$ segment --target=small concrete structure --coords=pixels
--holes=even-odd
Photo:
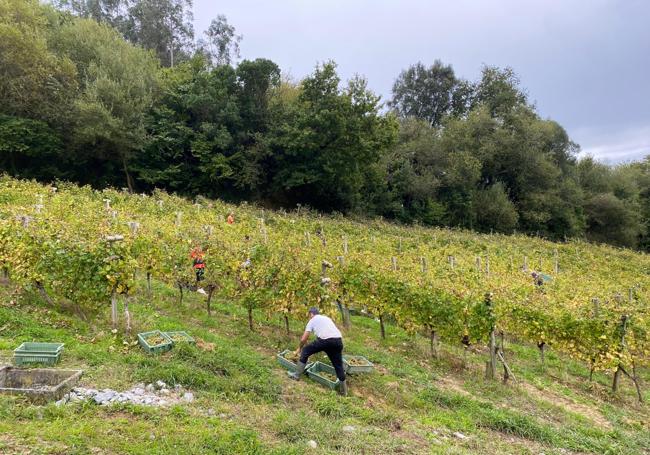
[[[19,395],[24,395],[34,401],[39,402],[53,401],[61,399],[78,381],[82,374],[82,370],[46,369],[21,369],[10,366],[0,366],[0,393]]]

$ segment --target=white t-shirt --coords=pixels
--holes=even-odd
[[[306,327],[305,331],[312,332],[320,339],[342,338],[342,335],[334,323],[329,317],[319,314],[311,318]]]

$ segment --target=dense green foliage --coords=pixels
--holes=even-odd
[[[556,121],[540,118],[512,69],[486,66],[478,82],[457,78],[452,68],[437,60],[431,67],[418,63],[397,76],[388,110],[360,77],[342,84],[333,62],[323,63],[300,82],[283,80],[279,66],[267,59],[237,61],[241,37],[221,14],[212,23],[204,39],[196,42],[191,21],[191,0],[62,0],[55,3],[60,10],[33,0],[0,0],[0,169],[15,176],[50,180],[61,178],[101,187],[114,186],[147,192],[159,187],[187,195],[206,195],[236,201],[251,200],[273,207],[308,206],[322,210],[392,218],[403,222],[451,226],[507,233],[521,231],[554,239],[576,237],[648,250],[650,210],[650,160],[612,167],[576,155],[579,148]]]

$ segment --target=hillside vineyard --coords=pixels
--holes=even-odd
[[[86,313],[100,316],[111,311],[114,325],[138,317],[138,309],[127,307],[136,285],[159,280],[178,287],[180,294],[192,288],[194,277],[189,251],[198,244],[205,250],[205,286],[208,311],[213,292],[246,306],[252,325],[253,309],[277,316],[303,315],[315,303],[331,316],[342,317],[348,308],[374,316],[382,327],[382,335],[393,322],[417,336],[430,337],[433,352],[438,339],[468,345],[486,343],[496,333],[538,345],[542,354],[547,346],[587,363],[592,370],[631,371],[648,364],[650,357],[650,257],[624,249],[573,242],[559,244],[524,236],[484,235],[463,231],[399,226],[376,220],[362,223],[335,216],[324,217],[308,212],[271,212],[248,205],[237,206],[200,198],[194,203],[159,191],[149,196],[113,190],[98,191],[66,183],[55,187],[3,177],[0,181],[0,261],[3,273],[20,286],[35,288],[50,300],[70,300]],[[531,276],[534,270],[552,278],[539,286]],[[126,301],[127,317],[117,314],[117,300]],[[225,218],[233,211],[236,221],[230,225]]]

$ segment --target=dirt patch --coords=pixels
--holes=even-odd
[[[28,455],[34,453],[42,453],[43,449],[47,448],[48,453],[57,454],[64,454],[69,453],[68,447],[61,443],[50,441],[45,442],[40,440],[35,444],[31,442],[29,443],[17,439],[13,436],[8,434],[2,434],[0,437],[0,453],[8,455]]]
[[[611,430],[613,425],[596,409],[580,403],[578,403],[568,397],[557,394],[547,390],[541,390],[527,383],[521,383],[518,385],[528,392],[532,397],[561,406],[569,411],[583,416],[602,429]]]

